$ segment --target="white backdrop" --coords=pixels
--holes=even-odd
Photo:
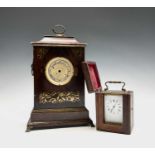
[[[59,8],[55,9],[51,8],[40,10],[28,9],[0,9],[0,16],[3,21],[1,24],[0,47],[0,116],[1,120],[0,137],[0,146],[7,147],[155,147],[155,125],[154,120],[155,116],[154,91],[155,86],[154,82],[155,76],[154,69],[155,63],[154,59],[155,55],[154,51],[155,47],[154,41],[155,39],[154,30],[155,24],[154,20],[155,14],[154,8],[143,8],[139,9],[135,8],[113,8],[79,9],[66,9]],[[48,29],[51,24],[63,23],[68,26],[68,31],[73,36],[78,37],[80,41],[83,40],[88,43],[86,50],[86,59],[95,61],[97,64],[103,87],[106,80],[121,80],[126,82],[126,90],[134,90],[134,128],[131,136],[104,132],[98,132],[95,128],[87,127],[81,127],[54,129],[34,131],[27,133],[25,131],[27,122],[33,107],[33,79],[30,73],[30,66],[32,62],[32,49],[29,41],[40,39],[44,34],[48,33]],[[96,123],[95,104],[95,94],[88,94],[86,89],[86,106],[89,110],[91,119]],[[54,18],[56,14],[58,18]],[[52,22],[48,21],[52,18]]]

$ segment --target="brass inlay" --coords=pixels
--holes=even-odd
[[[45,70],[45,75],[48,81],[53,84],[59,86],[64,85],[68,83],[69,83],[72,78],[74,73],[74,69],[72,63],[67,59],[63,57],[56,57],[52,59],[47,63]]]
[[[80,93],[79,91],[75,92],[69,91],[65,91],[67,92],[44,92],[39,95],[39,103],[41,104],[45,104],[50,103],[55,104],[59,103],[59,104],[67,102],[72,103],[79,102],[80,100]]]
[[[37,56],[39,59],[43,59],[45,55],[48,51],[48,50],[43,48],[39,48],[38,51]]]

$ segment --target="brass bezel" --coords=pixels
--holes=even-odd
[[[48,81],[53,84],[59,86],[65,85],[69,83],[71,80],[74,74],[74,69],[73,65],[67,58],[61,57],[56,57],[48,61],[47,65],[46,63],[45,71],[45,75]],[[68,64],[68,67],[69,65],[71,72],[70,70],[70,74],[68,74],[69,76],[65,79],[67,80],[61,81],[56,81],[51,78],[48,71],[50,66],[51,66],[52,62],[53,63],[57,61],[63,61]]]

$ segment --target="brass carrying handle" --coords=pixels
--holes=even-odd
[[[122,91],[126,91],[125,87],[124,89],[125,85],[125,82],[121,81],[106,81],[105,84],[106,88],[104,89],[105,91],[109,90],[108,83],[113,84],[123,84],[122,87]]]
[[[59,24],[58,24],[54,26],[52,30],[54,34],[55,32],[56,36],[60,37],[64,36],[64,34],[66,30],[64,26]]]

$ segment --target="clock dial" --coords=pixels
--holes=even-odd
[[[67,84],[68,83],[69,83],[72,78],[74,73],[74,69],[72,63],[67,59],[63,57],[57,57],[52,59],[47,63],[45,71],[45,73],[47,80],[51,83],[58,86]]]
[[[105,118],[105,122],[114,123],[123,123],[123,99],[122,95],[105,95],[104,98],[104,104],[105,102],[104,106]]]

